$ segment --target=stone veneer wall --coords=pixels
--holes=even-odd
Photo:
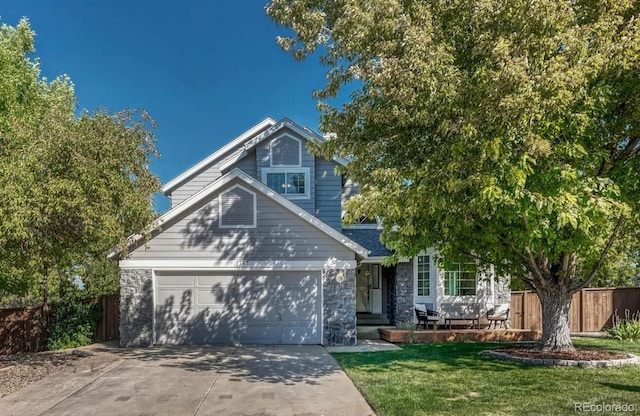
[[[496,305],[505,304],[510,304],[511,296],[510,282],[510,278],[506,276],[501,276],[497,278],[494,284],[494,289],[495,291],[494,296]]]
[[[336,345],[341,345],[352,346],[357,344],[356,329],[356,273],[355,269],[342,270],[336,269],[325,269],[322,273],[323,295],[324,299],[323,306],[323,314],[324,318],[323,327],[323,345],[329,346]],[[337,278],[342,273],[344,273],[344,280],[340,282]]]
[[[146,269],[122,269],[120,277],[120,346],[124,347],[141,346],[150,346],[153,342],[153,301],[152,270]]]
[[[396,326],[401,327],[414,320],[414,312],[413,273],[412,262],[403,262],[396,265],[395,286],[394,312],[395,324]]]
[[[395,267],[383,267],[383,281],[386,286],[386,310],[387,316],[391,324],[395,324],[395,272],[396,274]]]

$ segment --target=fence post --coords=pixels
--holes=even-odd
[[[101,297],[102,305],[102,316],[103,324],[102,331],[103,333],[102,340],[104,343],[107,339],[107,303],[107,299],[106,295]]]
[[[527,291],[523,291],[521,295],[522,297],[522,302],[521,300],[522,306],[522,317],[521,321],[522,329],[526,329],[528,328],[527,323],[526,302],[526,297]]]
[[[584,294],[585,288],[580,289],[580,298],[579,296],[580,302],[580,324],[579,326],[580,332],[584,332],[584,320],[585,316],[584,309]]]

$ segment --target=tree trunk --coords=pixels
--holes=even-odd
[[[542,307],[542,337],[540,342],[538,348],[545,351],[557,351],[570,352],[575,350],[570,337],[569,314],[569,309],[571,304],[572,296],[568,288],[557,283],[553,283],[544,289],[538,289],[537,294],[540,300]]]

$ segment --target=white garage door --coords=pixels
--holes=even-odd
[[[236,344],[240,343],[277,344],[320,344],[321,339],[320,330],[321,303],[319,287],[320,277],[319,272],[268,271],[234,272],[155,272],[155,316],[156,342],[166,344],[211,344],[222,343]]]

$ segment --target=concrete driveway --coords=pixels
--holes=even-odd
[[[324,348],[319,346],[250,346],[236,347],[214,346],[178,346],[143,349],[124,349],[104,347],[92,348],[93,356],[80,360],[72,367],[66,368],[1,399],[0,406],[2,415],[26,416],[31,415],[212,415],[375,415],[360,393]]]

